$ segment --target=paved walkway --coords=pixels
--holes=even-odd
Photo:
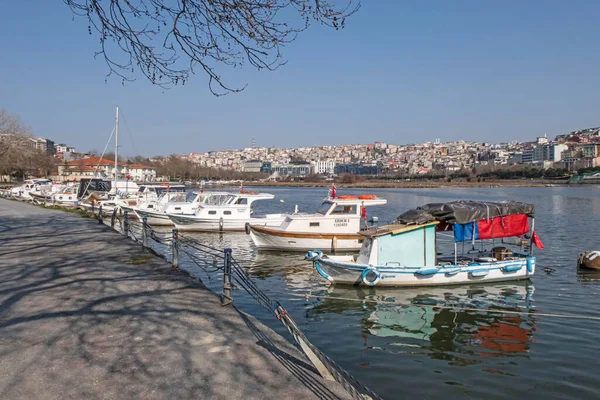
[[[215,295],[185,273],[173,270],[167,263],[142,251],[140,247],[107,227],[78,215],[0,199],[0,399],[6,399],[301,399],[345,399],[350,397],[338,384],[322,380],[301,352],[280,336],[251,317],[231,307],[222,307]]]

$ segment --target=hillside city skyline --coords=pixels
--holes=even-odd
[[[400,174],[405,176],[445,172],[449,173],[487,166],[533,166],[545,169],[552,168],[572,170],[600,166],[600,126],[557,135],[553,138],[544,135],[525,142],[514,141],[497,143],[464,141],[443,142],[438,138],[433,141],[408,144],[396,144],[377,141],[373,143],[308,146],[293,148],[261,147],[256,145],[239,149],[217,150],[176,155],[151,157],[147,160],[159,165],[172,157],[188,161],[201,167],[255,173],[276,173],[282,176],[306,176],[310,174],[335,175],[348,172],[359,175]],[[90,154],[76,152],[74,148],[61,143],[54,143],[50,138],[29,139],[35,143],[36,148],[63,160],[66,164],[79,165],[75,160],[85,158]],[[97,157],[85,170],[89,173],[92,169],[91,164],[96,164]],[[78,174],[80,169],[72,170]]]

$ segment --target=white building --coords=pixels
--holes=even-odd
[[[318,174],[330,174],[328,175],[334,174],[334,170],[336,165],[335,161],[327,159],[328,160],[319,160],[311,162],[312,165],[313,163],[314,168],[314,172]]]

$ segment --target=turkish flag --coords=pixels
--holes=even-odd
[[[544,246],[542,242],[536,232],[534,232],[532,236],[532,240],[534,245],[543,250]]]
[[[336,198],[336,187],[337,186],[333,185],[331,191],[331,198],[334,199]]]
[[[366,220],[367,216],[366,209],[366,207],[362,207],[361,211],[361,215],[364,220]]]

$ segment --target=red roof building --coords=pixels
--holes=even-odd
[[[90,157],[88,158],[80,159],[66,162],[58,166],[60,176],[65,180],[81,179],[83,177],[93,177],[105,179],[115,179],[115,165],[114,160],[102,159],[99,157]],[[154,181],[156,178],[156,172],[154,167],[140,164],[129,164],[122,162],[117,162],[116,177],[119,180],[129,179],[135,181]]]

